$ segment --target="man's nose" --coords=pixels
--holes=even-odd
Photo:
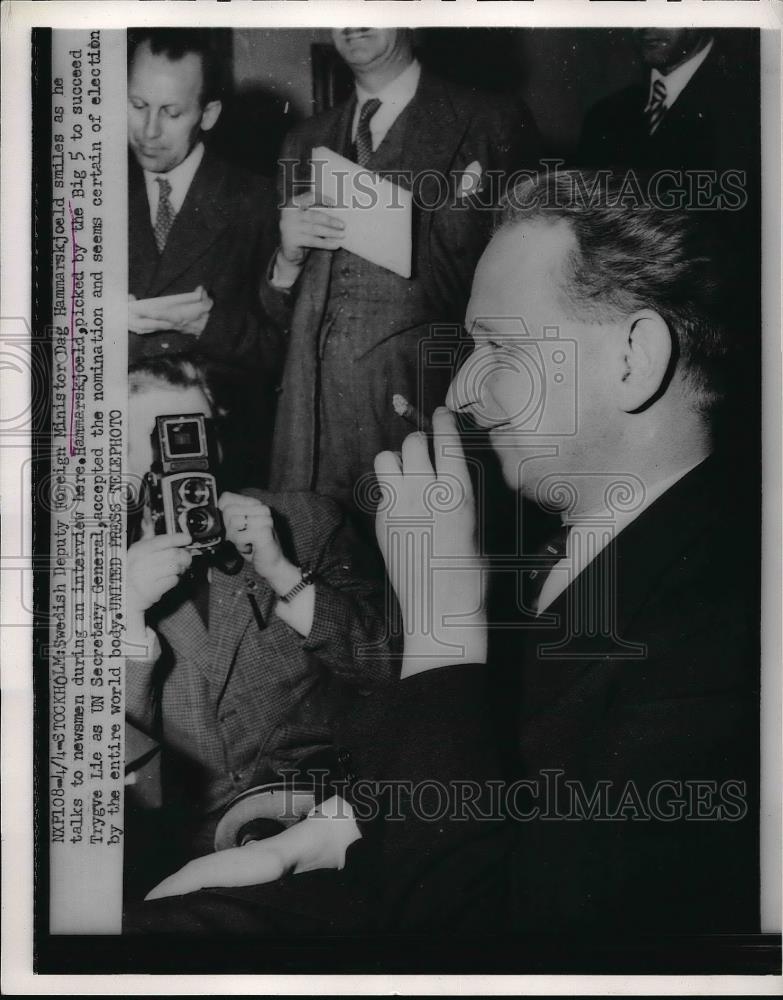
[[[446,399],[446,406],[454,412],[468,412],[480,423],[493,422],[487,413],[485,383],[492,370],[491,351],[484,349],[475,349],[456,374],[449,388]]]
[[[152,110],[148,110],[144,122],[144,134],[145,138],[157,138],[160,134],[160,121],[158,113]]]

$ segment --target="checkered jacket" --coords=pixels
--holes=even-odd
[[[357,697],[392,680],[394,658],[386,622],[383,576],[348,527],[339,508],[329,499],[306,493],[275,494],[247,490],[274,510],[277,534],[290,560],[310,569],[316,574],[314,624],[306,639],[275,615],[276,594],[248,563],[236,577],[210,570],[208,630],[192,601],[172,590],[147,616],[160,640],[161,654],[154,662],[128,661],[126,684],[126,713],[130,722],[163,742],[164,797],[184,798],[201,816],[220,808],[238,793],[331,743],[335,722]]]

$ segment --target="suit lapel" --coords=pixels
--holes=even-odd
[[[427,171],[446,172],[471,122],[467,117],[462,120],[458,118],[445,83],[422,69],[418,89],[409,106],[403,141],[403,167],[412,171],[414,175]],[[382,153],[383,143],[377,152]]]
[[[150,293],[158,263],[158,254],[150,218],[150,211],[143,174],[134,157],[130,154],[128,167],[129,185],[128,199],[129,255],[129,290],[138,298],[146,298]]]
[[[153,295],[161,294],[182,274],[189,270],[195,261],[202,256],[219,237],[231,221],[233,194],[227,187],[225,173],[221,163],[206,151],[172,227],[165,248],[159,259],[154,281]]]
[[[272,613],[276,597],[269,585],[246,564],[238,575],[230,576],[213,568],[210,585],[208,655],[210,682],[219,693],[225,685],[240,645],[249,629],[263,630],[267,626]]]
[[[209,677],[209,663],[207,630],[192,600],[185,599],[171,613],[162,618],[156,626],[171,647],[177,661],[194,663],[204,677]]]
[[[718,93],[722,92],[725,78],[721,68],[720,55],[713,49],[688,82],[662,120],[654,136],[660,140],[667,137],[669,132],[678,134],[685,123],[691,124],[703,118],[706,112],[713,107]],[[704,121],[705,127],[711,123]]]
[[[686,475],[624,529],[573,581],[541,616],[541,625],[528,631],[524,643],[523,715],[536,714],[565,694],[586,673],[620,661],[629,664],[643,661],[647,653],[643,635],[636,632],[635,623],[659,580],[685,555],[711,515],[704,510],[705,497],[719,495],[719,460],[710,458]]]

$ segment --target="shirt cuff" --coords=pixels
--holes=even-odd
[[[286,291],[291,289],[297,281],[299,274],[298,272],[287,279],[281,276],[278,264],[279,256],[279,249],[274,255],[271,271],[269,275],[269,283],[275,289],[281,291]]]
[[[153,663],[161,656],[161,645],[156,632],[150,626],[146,626],[143,641],[137,638],[125,640],[125,654],[128,659],[143,663]]]

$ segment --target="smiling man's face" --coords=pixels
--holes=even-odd
[[[566,221],[520,223],[500,229],[481,258],[475,276],[465,324],[476,346],[452,383],[446,402],[451,409],[470,413],[478,424],[487,429],[508,485],[534,500],[543,476],[596,471],[622,431],[614,387],[620,376],[622,325],[578,316],[578,311],[567,299],[564,288],[564,268],[576,241]]]
[[[677,29],[651,28],[638,30],[636,36],[644,62],[648,66],[666,74],[689,59],[705,42],[705,32],[697,29]]]
[[[332,39],[338,53],[350,68],[365,71],[378,68],[401,57],[410,47],[409,33],[402,29],[348,28],[332,29]]]

